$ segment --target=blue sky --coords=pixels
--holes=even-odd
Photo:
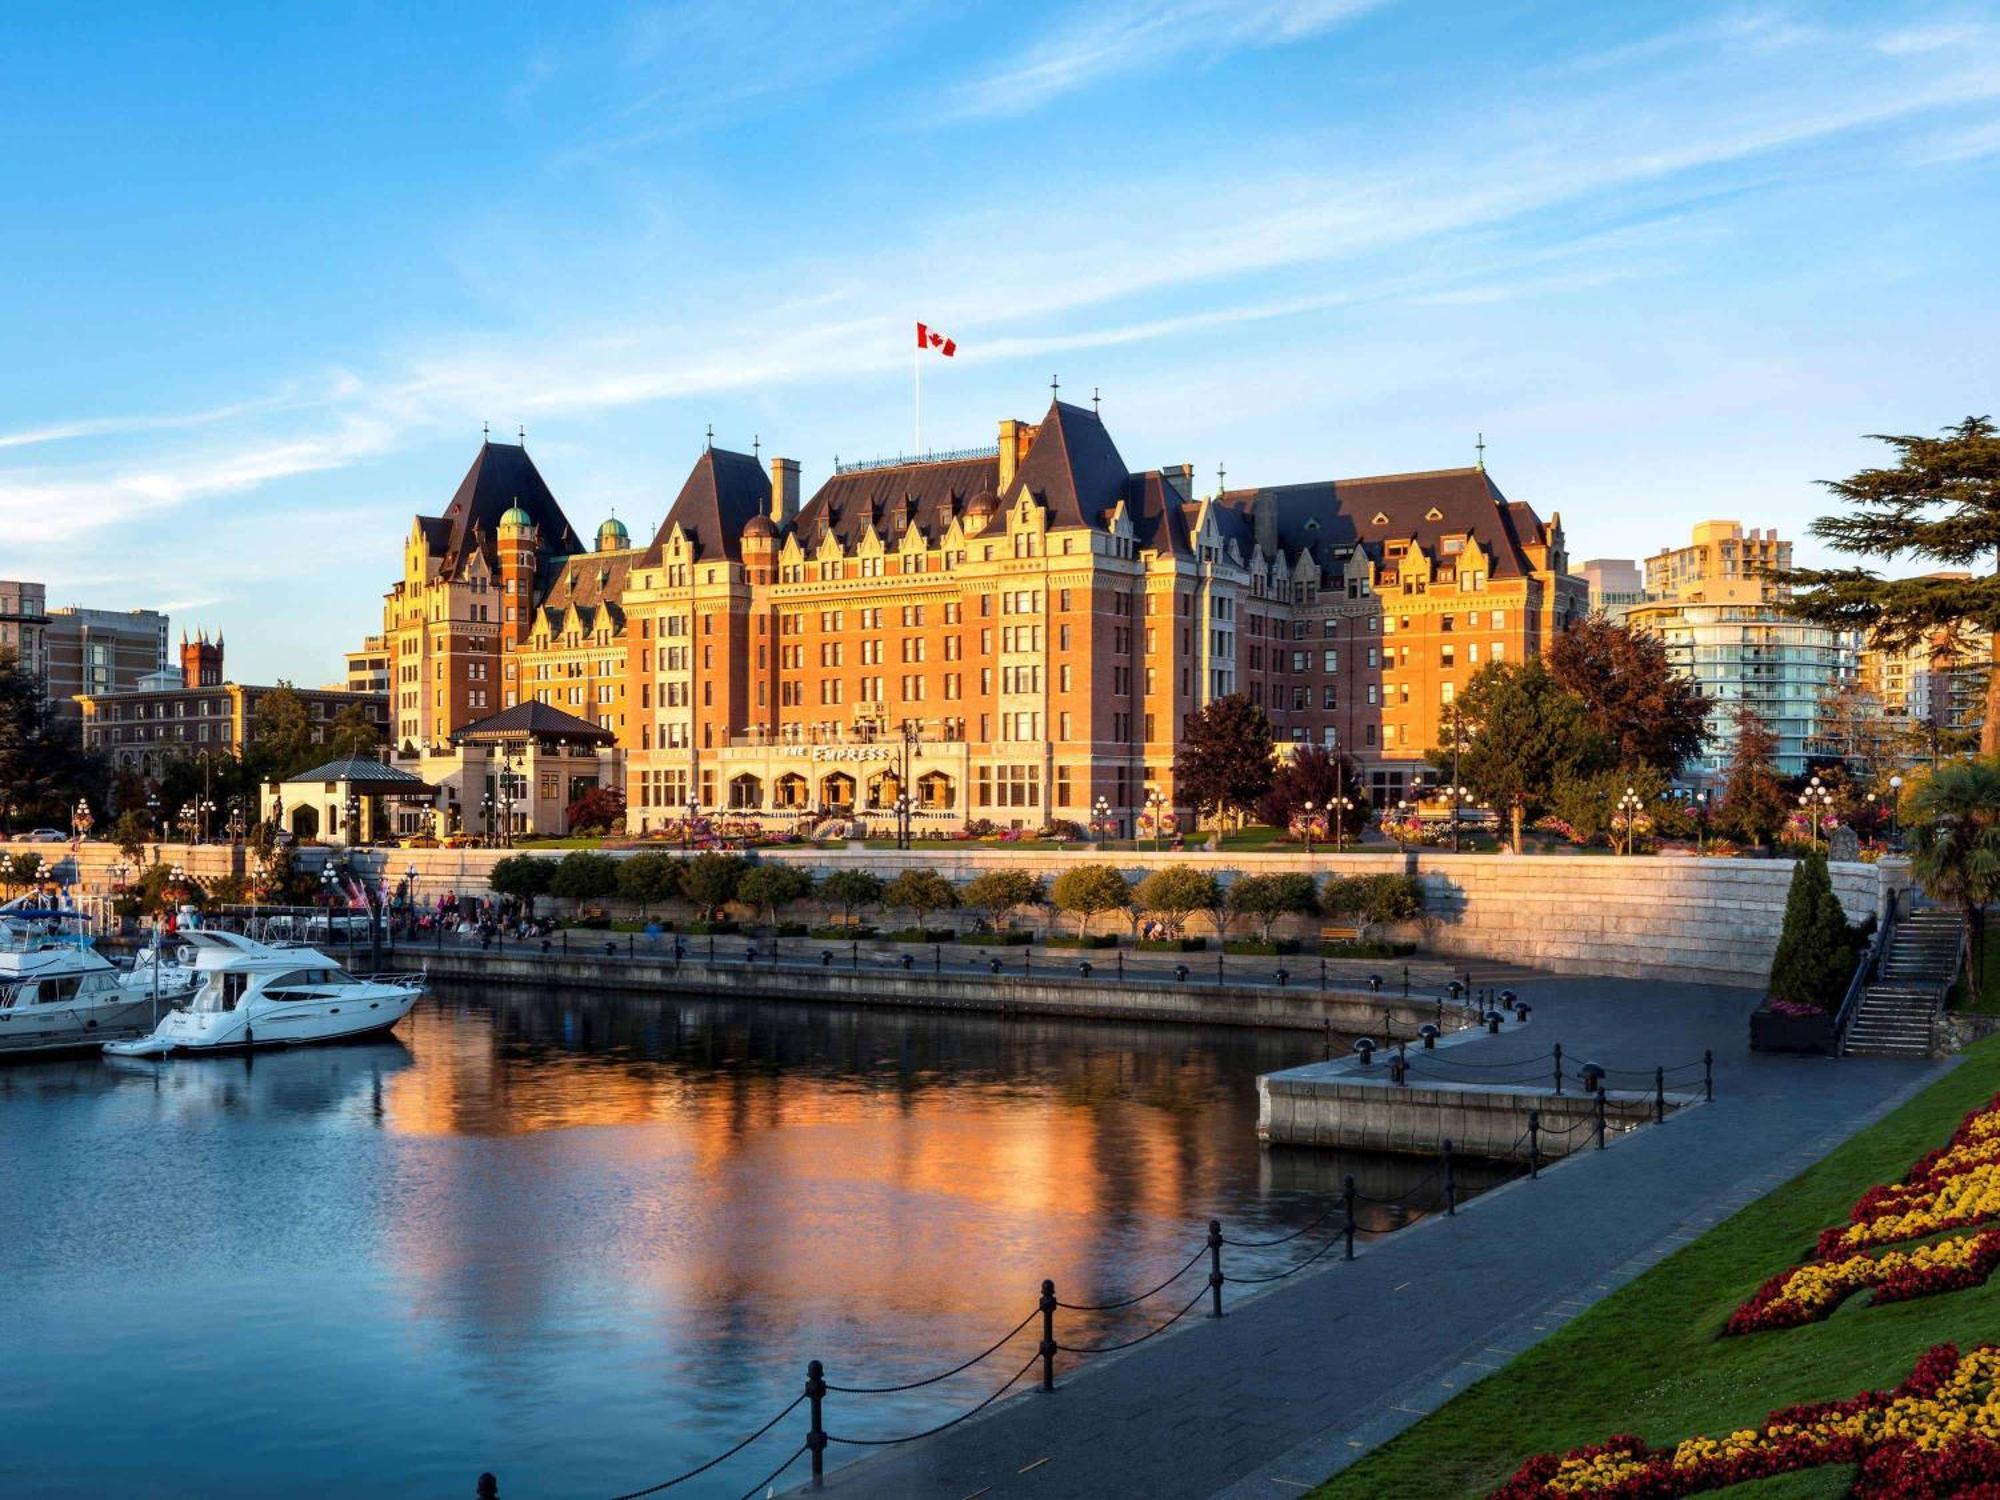
[[[960,340],[960,357],[926,368],[923,438],[934,447],[991,442],[996,418],[1040,414],[1053,372],[1077,400],[1097,389],[1126,461],[1271,482],[1459,465],[1483,430],[1492,472],[1510,496],[1562,513],[1575,557],[1646,554],[1714,515],[1799,533],[1822,502],[1812,483],[1873,459],[1864,431],[1934,429],[1995,401],[2000,157],[2000,8],[1968,5],[1747,6],[1172,0],[934,5],[895,0],[536,7],[532,5],[74,5],[13,22],[1,57],[0,576],[45,577],[53,603],[170,608],[177,624],[227,630],[232,676],[322,682],[378,617],[411,514],[441,510],[488,422],[527,443],[580,530],[614,510],[638,531],[656,524],[713,424],[719,444],[801,459],[808,493],[840,457],[893,454],[911,443],[911,321],[922,317]]]

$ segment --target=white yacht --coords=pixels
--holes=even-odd
[[[267,944],[227,931],[197,930],[181,933],[200,983],[188,1003],[166,1014],[147,1037],[107,1044],[104,1051],[123,1056],[155,1056],[169,1053],[238,1050],[347,1040],[387,1032],[406,1016],[424,990],[425,975],[409,973],[357,977],[344,972],[335,960],[311,947]]]
[[[0,1056],[96,1047],[106,1041],[144,1035],[152,1030],[164,1011],[188,997],[197,981],[194,971],[149,950],[131,969],[118,968],[90,945],[81,913],[64,909],[37,909],[18,902],[0,909]]]

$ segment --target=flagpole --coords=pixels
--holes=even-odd
[[[913,459],[921,452],[921,361],[923,350],[917,346],[913,351],[913,384],[914,396]]]

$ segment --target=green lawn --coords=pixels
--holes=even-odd
[[[1716,1337],[1728,1314],[1770,1276],[1797,1262],[1823,1227],[1843,1221],[1852,1202],[1870,1185],[1896,1180],[1921,1154],[1944,1143],[1963,1114],[2000,1091],[2000,1037],[1970,1048],[1962,1067],[1789,1183],[1727,1220],[1313,1493],[1328,1500],[1482,1496],[1508,1478],[1525,1458],[1633,1432],[1654,1444],[1757,1425],[1771,1408],[1895,1385],[1907,1376],[1920,1352],[1938,1342],[2000,1341],[2000,1276],[1983,1287],[1875,1308],[1857,1295],[1824,1323],[1727,1339]],[[1852,1468],[1796,1474],[1719,1492],[1745,1500],[1845,1496]]]

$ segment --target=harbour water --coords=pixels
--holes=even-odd
[[[1348,1171],[1377,1200],[1436,1194],[1427,1164],[1258,1147],[1254,1076],[1319,1055],[1308,1035],[725,1002],[676,1003],[488,993],[427,998],[390,1042],[223,1059],[35,1062],[0,1067],[0,1248],[8,1272],[0,1330],[11,1378],[0,1494],[468,1495],[480,1470],[500,1475],[503,1496],[606,1496],[656,1483],[728,1447],[797,1395],[810,1357],[838,1384],[890,1385],[944,1369],[991,1343],[1028,1312],[1045,1275],[1068,1301],[1109,1302],[1154,1283],[1189,1259],[1213,1214],[1244,1239],[1279,1235],[1321,1216]],[[891,1436],[931,1426],[987,1395],[1032,1353],[1032,1328],[988,1362],[944,1382],[894,1396],[828,1398],[828,1428],[853,1436]],[[1063,1318],[1064,1342],[1106,1342],[1156,1324],[1200,1289],[1199,1270],[1141,1308]],[[674,1494],[737,1496],[799,1444],[803,1411],[767,1441]],[[1281,1269],[1326,1242],[1318,1231],[1279,1249],[1228,1252],[1238,1273]],[[1362,1222],[1386,1229],[1408,1213],[1370,1205]]]

